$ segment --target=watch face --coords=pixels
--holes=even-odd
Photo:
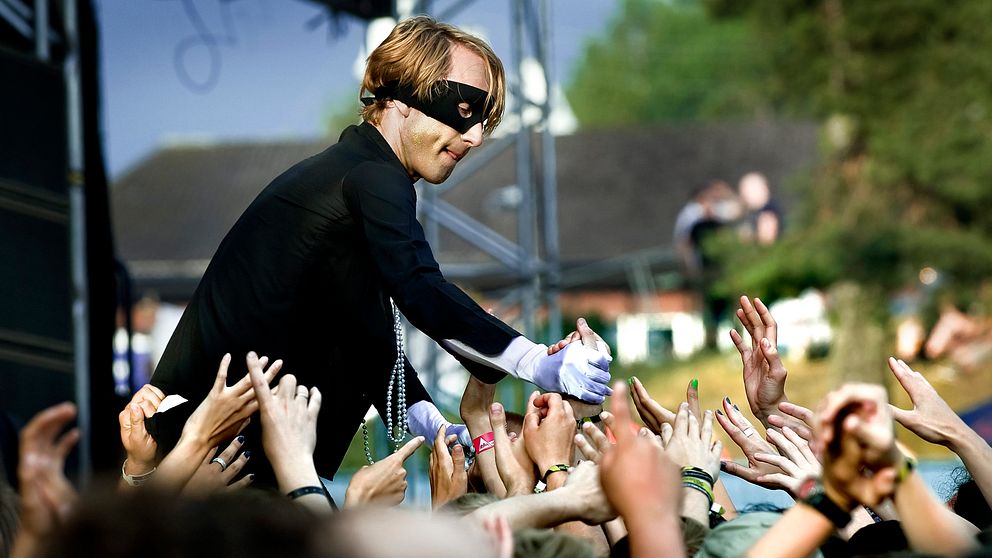
[[[799,499],[807,499],[813,494],[819,483],[817,479],[813,477],[810,477],[803,481],[797,491],[797,495]]]

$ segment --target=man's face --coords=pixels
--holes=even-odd
[[[408,172],[431,183],[439,184],[448,178],[459,160],[465,156],[472,147],[480,146],[483,142],[483,123],[479,123],[462,133],[410,106],[410,113],[404,120],[400,135],[400,145],[402,157]],[[488,91],[490,86],[486,73],[485,63],[481,57],[462,46],[453,46],[451,53],[451,70],[445,79]],[[458,108],[466,118],[471,108],[467,103],[461,103]]]

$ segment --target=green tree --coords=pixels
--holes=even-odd
[[[731,260],[750,263],[725,281],[728,290],[791,291],[810,285],[835,288],[841,301],[839,356],[870,356],[880,371],[883,352],[885,305],[894,291],[915,283],[921,266],[939,269],[953,293],[973,293],[992,276],[992,86],[992,2],[963,0],[779,0],[773,1],[707,0],[708,11],[722,21],[750,21],[769,62],[768,91],[783,113],[812,113],[824,121],[821,165],[812,176],[800,220],[785,240],[770,250],[735,250]],[[838,369],[849,375],[865,375],[860,366],[840,359]]]
[[[585,127],[631,125],[678,120],[708,120],[732,118],[762,118],[773,112],[762,76],[766,75],[765,57],[758,49],[748,22],[740,19],[712,21],[698,2],[660,2],[656,0],[623,0],[603,35],[591,40],[585,45],[584,56],[567,90],[568,99],[581,125]]]

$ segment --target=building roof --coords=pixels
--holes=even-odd
[[[695,188],[713,179],[724,179],[732,185],[745,173],[756,170],[767,174],[774,192],[786,208],[791,204],[782,187],[790,178],[810,170],[816,154],[816,127],[806,123],[687,125],[636,129],[594,130],[556,138],[560,248],[563,268],[671,247],[674,219]],[[165,146],[117,180],[112,188],[111,199],[118,252],[141,283],[152,286],[165,280],[185,284],[178,290],[192,289],[225,234],[252,200],[272,179],[297,162],[325,149],[328,141]],[[457,186],[443,190],[441,198],[513,241],[516,237],[516,214],[512,207],[516,183],[514,148],[504,150]],[[443,231],[434,251],[442,265],[494,261],[451,233]],[[486,155],[485,148],[470,155],[462,165]]]

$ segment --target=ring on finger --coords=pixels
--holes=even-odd
[[[226,471],[229,465],[222,457],[218,456],[211,460],[210,464],[216,463],[220,465],[221,467],[221,472]]]
[[[296,396],[298,397],[302,397],[306,399],[310,398],[309,397],[309,392],[306,388],[301,386],[297,388],[297,391]]]
[[[742,432],[745,437],[749,438],[755,434],[756,430],[752,427],[748,426],[750,427],[745,428]]]

